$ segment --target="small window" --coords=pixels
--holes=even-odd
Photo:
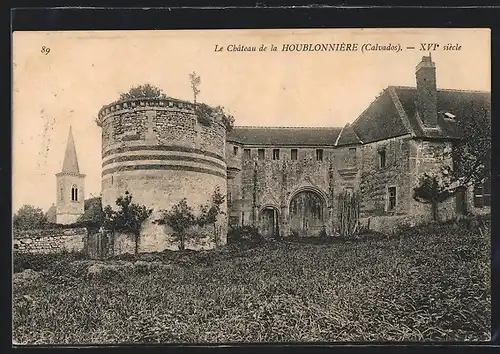
[[[386,151],[384,150],[380,150],[378,153],[379,167],[381,168],[385,168],[386,166]]]
[[[232,200],[232,197],[231,192],[228,192],[227,199],[228,204],[231,204]]]
[[[244,219],[245,215],[244,212],[241,212],[241,226],[244,226],[244,222],[245,220],[244,221],[245,217]]]
[[[249,149],[244,149],[244,158],[246,159],[250,159],[251,155],[251,150]]]
[[[64,191],[62,186],[60,189],[60,200],[63,201],[64,199]]]
[[[258,149],[258,159],[260,160],[264,160],[265,156],[265,150],[263,149]]]
[[[280,159],[279,152],[280,154],[280,150],[278,149],[273,149],[273,160],[278,160]]]
[[[484,183],[480,185],[474,187],[474,206],[480,208],[486,206],[491,206],[491,183],[490,179],[486,179]]]
[[[78,201],[78,189],[76,185],[73,185],[71,189],[71,200],[74,201]]]
[[[389,187],[388,189],[389,197],[389,201],[388,210],[394,210],[394,209],[396,206],[396,187]]]
[[[317,149],[316,152],[316,160],[319,161],[323,161],[323,149]]]
[[[350,165],[351,164],[355,165],[356,163],[356,148],[349,148],[348,155]]]
[[[297,160],[298,152],[298,150],[296,149],[291,149],[291,160]]]
[[[235,146],[233,148],[233,154],[236,155],[238,154],[238,148],[239,147]]]

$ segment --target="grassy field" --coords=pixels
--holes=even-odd
[[[39,272],[19,272],[14,275],[13,339],[16,343],[31,344],[142,343],[270,342],[349,341],[490,340],[490,233],[488,225],[482,232],[464,225],[445,225],[403,230],[393,237],[368,239],[346,243],[323,244],[271,243],[258,248],[243,250],[231,246],[215,252],[166,252],[125,257],[104,263],[67,258],[40,266]],[[28,266],[19,259],[15,271]]]

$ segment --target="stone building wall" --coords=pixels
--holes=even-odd
[[[305,147],[295,146],[277,147],[261,146],[255,147],[243,146],[241,150],[250,149],[250,157],[242,157],[241,172],[236,173],[235,177],[228,181],[228,186],[231,190],[232,200],[230,211],[232,225],[254,225],[259,227],[259,216],[263,208],[268,207],[276,210],[278,215],[281,235],[286,237],[290,231],[288,223],[291,199],[300,191],[311,191],[318,195],[324,203],[324,223],[327,232],[333,233],[337,216],[336,211],[339,194],[349,188],[355,190],[359,188],[361,156],[361,150],[358,146],[334,147]],[[323,150],[323,161],[318,161],[316,156],[318,148]],[[297,160],[291,160],[291,149],[297,149]],[[265,153],[264,159],[258,159],[258,149],[264,149]],[[273,159],[273,153],[274,149],[279,149],[279,159]]]
[[[83,215],[84,211],[85,187],[84,178],[84,174],[58,173],[56,179],[57,197],[58,199],[56,205],[56,220],[58,224],[71,224],[77,222],[78,218]],[[73,186],[76,186],[78,190],[78,195],[77,193],[78,201],[71,200],[71,191]]]
[[[32,253],[42,253],[46,254],[50,253],[71,252],[80,252],[84,250],[84,245],[87,234],[87,228],[77,228],[75,229],[51,229],[29,230],[14,230],[13,235],[13,247],[15,252]]]
[[[226,127],[221,121],[215,120],[207,125],[199,123],[191,103],[172,99],[141,99],[114,103],[103,108],[99,113],[100,123],[102,130],[102,198],[103,206],[110,205],[116,209],[115,200],[127,191],[132,194],[134,203],[142,204],[153,209],[153,214],[144,224],[141,233],[140,252],[159,251],[169,248],[171,243],[169,235],[172,231],[167,227],[153,223],[167,210],[182,199],[187,198],[188,203],[197,213],[201,204],[208,203],[217,186],[223,195],[227,195],[227,168],[225,158]],[[225,215],[220,215],[218,224],[227,230],[227,221]],[[226,213],[226,204],[221,208]]]
[[[453,166],[452,153],[452,146],[451,142],[441,141],[434,141],[412,140],[410,152],[410,168],[411,174],[410,178],[411,184],[411,191],[419,184],[419,180],[423,173],[437,171],[444,166]],[[415,223],[427,222],[432,220],[432,212],[431,205],[422,203],[417,201],[412,198],[410,201],[410,208],[411,214]],[[452,219],[456,216],[455,209],[456,198],[452,197],[438,205],[438,213],[439,221],[444,221]]]
[[[413,139],[408,135],[363,145],[363,159],[361,185],[361,219],[362,225],[376,231],[389,232],[396,230],[399,225],[414,225],[432,220],[432,212],[431,205],[416,201],[413,197],[413,189],[419,184],[420,178],[424,173],[438,170],[445,165],[452,166],[451,143],[442,141],[426,141]],[[438,206],[438,214],[441,222],[455,217],[455,197],[452,197]],[[390,211],[389,204],[389,187],[396,187],[396,206]],[[380,167],[380,158],[378,153],[384,149],[386,156],[386,167]]]
[[[381,216],[393,216],[405,214],[409,212],[410,201],[412,198],[410,191],[410,168],[409,161],[411,141],[411,137],[407,136],[394,138],[366,144],[362,146],[362,169],[360,189],[361,193],[361,201],[360,210],[362,218]],[[396,187],[396,205],[393,210],[389,210],[388,187]],[[380,162],[380,153],[385,151],[385,167],[381,167]]]

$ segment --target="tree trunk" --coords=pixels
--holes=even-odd
[[[180,249],[181,251],[185,250],[185,238],[184,234],[181,234],[180,239]]]
[[[436,222],[438,221],[438,204],[437,200],[433,200],[431,204],[432,208],[433,221]]]
[[[136,232],[135,237],[135,254],[137,255],[139,252],[139,242],[140,234],[137,234]]]

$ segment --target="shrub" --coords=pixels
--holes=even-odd
[[[179,243],[179,250],[185,250],[185,246],[188,236],[186,232],[189,228],[193,227],[196,223],[196,218],[191,207],[187,205],[187,200],[188,199],[184,198],[172,207],[171,210],[164,212],[164,217],[156,222],[162,224],[166,224],[172,228],[173,232],[173,236]]]
[[[18,252],[14,252],[13,257],[13,268],[15,273],[23,271],[25,269],[31,269],[36,271],[40,271],[49,269],[50,267],[58,262],[63,262],[68,263],[75,260],[81,260],[86,259],[86,255],[82,252],[66,252],[46,254],[34,254]]]
[[[103,224],[105,229],[115,232],[128,232],[133,234],[135,239],[135,251],[136,255],[138,252],[140,233],[143,222],[152,215],[153,209],[149,209],[144,205],[139,205],[132,202],[132,195],[127,190],[124,197],[123,195],[116,199],[116,204],[120,209],[117,211],[112,210],[111,206],[107,205],[104,209]]]
[[[162,89],[149,84],[144,84],[146,85],[142,85],[136,86],[131,88],[128,92],[120,94],[120,100],[126,100],[140,98],[146,98],[144,99],[153,98],[166,98],[166,96]]]
[[[253,246],[257,246],[263,244],[265,241],[264,237],[258,232],[257,228],[250,226],[237,226],[239,227],[234,227],[229,230],[227,240],[228,243],[237,244],[243,244]]]

